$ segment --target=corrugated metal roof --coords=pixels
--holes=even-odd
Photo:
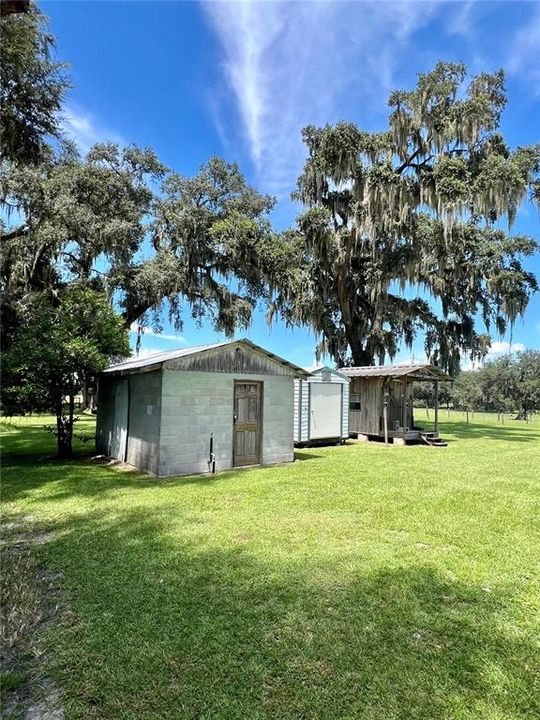
[[[111,366],[102,372],[104,373],[127,372],[155,365],[160,365],[165,362],[188,356],[195,355],[200,353],[234,344],[240,344],[259,351],[270,357],[280,363],[297,371],[299,375],[305,376],[309,373],[302,368],[259,346],[246,338],[241,339],[230,340],[217,343],[183,348],[167,352],[157,353],[140,358],[134,358]]]
[[[439,367],[429,364],[413,364],[409,365],[366,366],[344,367],[339,369],[341,373],[348,377],[391,377],[412,376],[419,380],[425,379],[426,380],[436,379],[445,380],[451,380],[450,376]]]

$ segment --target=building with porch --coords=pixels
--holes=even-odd
[[[418,441],[441,445],[439,437],[438,389],[440,381],[451,381],[450,376],[436,366],[429,364],[345,367],[338,371],[351,380],[349,388],[349,434],[360,439],[372,439],[383,438],[396,444]],[[434,432],[424,432],[414,427],[413,390],[413,382],[430,382],[435,385]]]

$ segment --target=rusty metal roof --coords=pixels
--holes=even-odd
[[[110,366],[102,372],[107,373],[128,373],[152,366],[159,366],[166,362],[180,358],[206,352],[212,350],[236,344],[252,349],[264,354],[279,363],[290,368],[295,371],[298,377],[307,377],[310,373],[300,367],[257,345],[246,338],[241,339],[230,340],[217,343],[183,348],[167,352],[159,352],[140,358],[135,357],[120,363]]]
[[[348,377],[362,377],[366,378],[377,377],[397,377],[408,376],[415,380],[424,381],[432,381],[436,380],[447,381],[451,381],[452,378],[440,368],[434,365],[428,364],[412,364],[408,365],[365,366],[347,367],[339,368],[339,372]]]

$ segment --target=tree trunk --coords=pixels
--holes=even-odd
[[[85,381],[82,388],[81,392],[82,396],[82,410],[93,410],[95,403],[95,393],[93,385],[87,381]]]
[[[364,348],[363,348],[361,343],[353,339],[348,338],[349,345],[351,352],[352,359],[354,366],[370,366],[374,364],[374,358],[372,354]]]
[[[57,439],[58,457],[61,459],[70,459],[73,455],[72,445],[73,427],[74,403],[74,397],[69,395],[69,408],[67,418],[63,413],[62,401],[57,404]]]

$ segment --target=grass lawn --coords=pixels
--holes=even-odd
[[[372,443],[301,450],[296,464],[223,473],[214,477],[156,479],[90,463],[83,457],[64,463],[50,458],[54,439],[42,432],[39,418],[4,425],[3,503],[5,515],[24,517],[50,539],[35,550],[51,572],[61,573],[58,621],[45,630],[49,669],[62,691],[66,718],[141,720],[164,718],[210,720],[314,719],[419,720],[540,718],[540,420],[528,424],[476,415],[468,426],[458,414],[441,425],[448,448],[392,447]]]

